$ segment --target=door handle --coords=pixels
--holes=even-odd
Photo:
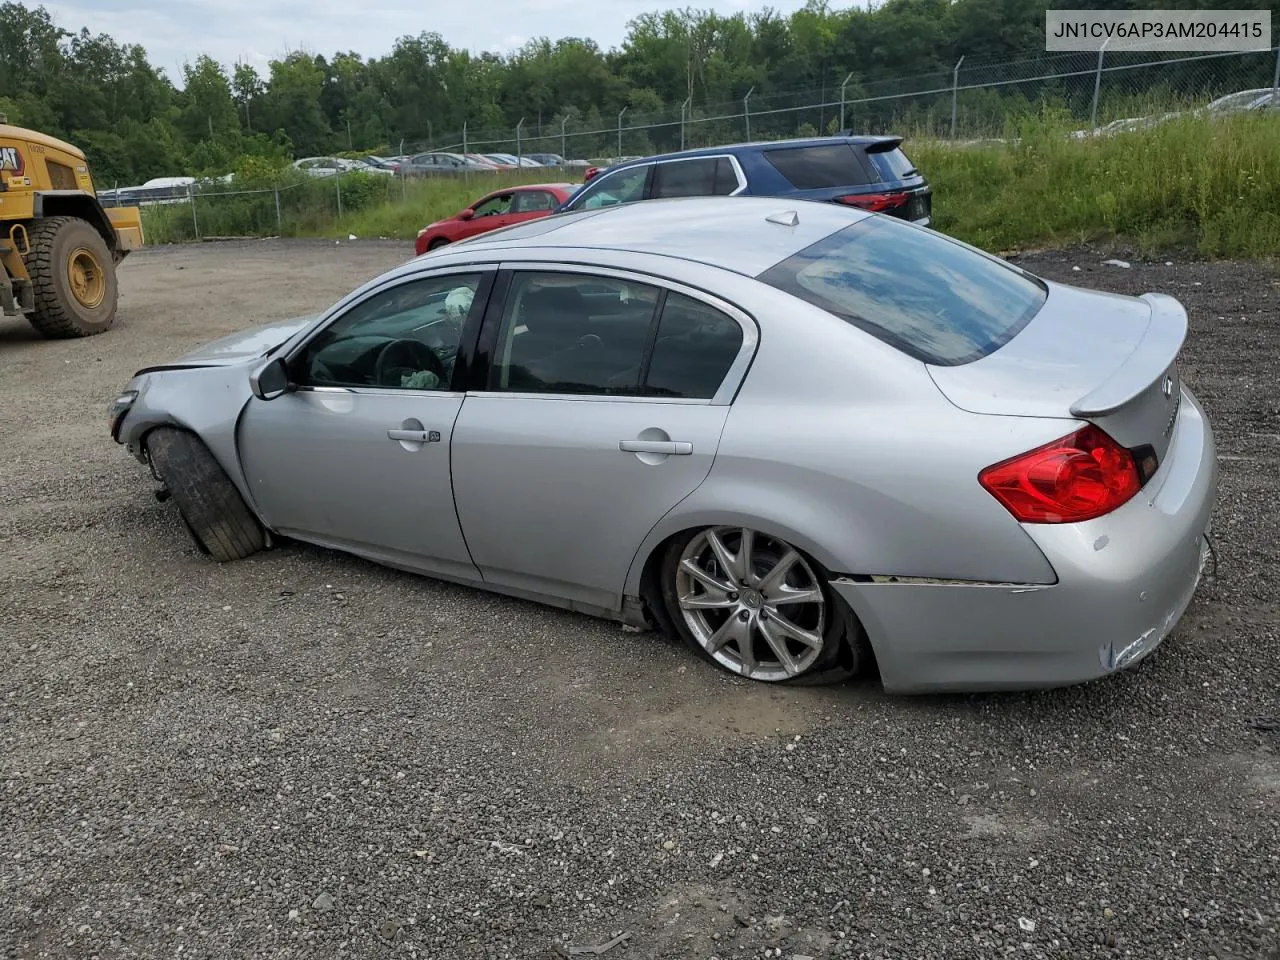
[[[619,442],[619,449],[623,452],[660,454],[667,455],[692,455],[694,446],[690,442],[676,441],[638,440],[624,440]]]
[[[424,443],[437,442],[441,441],[441,434],[437,431],[394,429],[389,429],[386,434],[391,440]]]

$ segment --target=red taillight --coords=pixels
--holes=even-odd
[[[1022,523],[1072,523],[1096,518],[1116,509],[1134,496],[1141,487],[1137,465],[1131,453],[1100,429],[1090,425],[1068,436],[983,470],[978,481]]]
[[[874,212],[883,212],[896,209],[905,206],[909,201],[911,195],[904,193],[875,193],[873,194],[859,194],[842,196],[835,198],[836,202],[861,208]]]

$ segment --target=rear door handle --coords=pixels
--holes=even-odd
[[[392,440],[425,443],[441,441],[441,434],[437,431],[414,430],[400,429],[388,429],[387,434],[388,438]]]
[[[669,455],[690,455],[694,452],[692,443],[680,441],[629,440],[619,441],[619,449],[623,452],[660,454]]]

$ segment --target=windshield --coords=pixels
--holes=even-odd
[[[1041,282],[1010,265],[935,233],[890,217],[870,216],[795,254],[761,274],[757,279],[832,313],[927,364],[958,365],[982,358],[1013,338],[1039,310],[1047,298],[1047,289]]]

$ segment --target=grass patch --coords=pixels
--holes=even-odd
[[[1006,252],[1033,247],[1114,240],[1131,244],[1143,253],[1189,248],[1206,257],[1274,257],[1280,250],[1280,115],[1256,114],[1222,118],[1180,117],[1146,129],[1078,140],[1066,136],[1075,127],[1045,114],[1010,125],[1005,138],[1018,142],[965,147],[923,140],[908,144],[910,156],[934,186],[934,228],[989,251]]]

